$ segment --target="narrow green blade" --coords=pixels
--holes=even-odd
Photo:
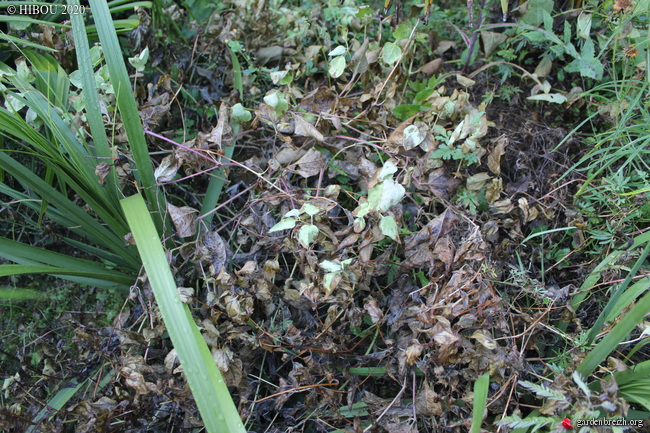
[[[246,431],[220,372],[201,334],[192,317],[188,306],[181,302],[173,276],[168,264],[161,241],[144,201],[141,195],[134,195],[120,201],[130,227],[161,313],[172,342],[176,350],[185,374],[208,432],[221,433],[242,433]]]

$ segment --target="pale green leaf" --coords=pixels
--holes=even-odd
[[[401,58],[402,52],[401,48],[397,45],[391,42],[387,42],[383,47],[382,56],[383,60],[389,65],[393,64]]]
[[[387,179],[382,182],[382,187],[381,198],[379,206],[379,210],[383,211],[385,212],[393,206],[399,203],[405,194],[405,188],[391,179]]]
[[[144,71],[144,70],[149,59],[149,49],[147,46],[139,55],[132,57],[128,58],[129,62],[136,70],[136,71],[140,72]]]
[[[340,272],[343,268],[342,264],[338,261],[333,261],[325,260],[320,263],[320,267],[324,269],[325,271],[330,272]]]
[[[344,55],[346,52],[347,51],[345,47],[341,45],[339,45],[333,50],[329,53],[328,54],[329,57],[333,57],[340,56]]]
[[[316,206],[315,206],[310,203],[306,203],[302,205],[301,211],[305,213],[309,216],[312,217],[317,214],[321,210]]]
[[[532,96],[531,96],[527,98],[528,100],[539,101],[544,101],[552,103],[561,104],[567,101],[567,99],[564,95],[560,94],[540,94]]]
[[[251,113],[244,108],[241,103],[236,103],[232,108],[231,119],[233,123],[238,124],[244,123],[250,121],[252,117]]]
[[[340,77],[343,73],[345,69],[346,65],[346,61],[344,56],[338,56],[331,60],[328,72],[332,78],[336,78]]]
[[[314,241],[319,231],[317,226],[311,224],[307,224],[302,226],[299,232],[298,239],[303,247],[308,248],[310,244]]]
[[[293,218],[283,218],[282,220],[269,229],[269,233],[271,233],[275,232],[294,228],[296,224],[296,220]]]
[[[388,237],[397,242],[399,241],[398,228],[395,220],[392,216],[388,215],[382,217],[379,225],[380,229],[384,235]]]

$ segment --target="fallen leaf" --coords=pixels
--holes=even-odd
[[[323,155],[319,151],[314,148],[310,148],[305,155],[304,155],[297,161],[295,163],[298,167],[295,172],[305,178],[317,175],[323,169],[325,165],[325,161]]]
[[[169,182],[174,178],[178,171],[180,167],[183,160],[179,158],[173,153],[172,153],[163,158],[160,164],[156,169],[154,173],[155,179],[158,184]]]
[[[166,205],[169,214],[176,229],[178,236],[182,238],[193,236],[196,232],[195,218],[198,213],[198,210],[185,206],[179,208],[168,202]]]
[[[315,139],[320,142],[324,142],[324,138],[323,134],[318,131],[311,123],[307,122],[304,118],[299,115],[295,114],[293,117],[295,122],[295,129],[294,133],[299,136],[307,137],[311,137]]]

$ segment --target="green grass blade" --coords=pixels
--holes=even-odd
[[[648,254],[650,254],[650,242],[648,242],[645,249],[637,260],[634,266],[620,285],[610,298],[607,304],[590,330],[587,341],[589,345],[594,341],[606,319],[610,312],[614,307],[623,293],[627,288],[633,277],[637,275]]]
[[[43,45],[38,44],[28,41],[12,36],[0,31],[0,40],[4,40],[8,42],[13,44],[18,47],[22,46],[37,49],[39,49],[50,52],[55,53],[57,52],[57,50]]]
[[[172,342],[176,350],[185,374],[208,432],[215,433],[246,432],[224,381],[201,334],[192,317],[188,306],[182,303],[178,294],[176,285],[158,234],[143,199],[139,194],[121,200],[122,206],[135,241],[161,313]]]
[[[22,183],[29,186],[37,194],[41,197],[45,198],[60,211],[67,215],[81,226],[88,239],[98,245],[102,245],[114,251],[118,254],[124,255],[125,251],[122,239],[114,234],[70,200],[55,189],[49,185],[38,176],[6,154],[5,152],[0,152],[0,168],[10,173],[18,180]]]
[[[86,110],[88,122],[97,151],[97,156],[105,158],[111,158],[111,153],[107,136],[102,117],[93,68],[88,40],[85,27],[82,16],[74,13],[70,18],[72,22],[75,45],[75,50],[77,57],[79,69],[81,73],[83,86],[82,94],[86,102]],[[79,6],[79,0],[68,0],[68,5],[73,6]]]
[[[474,394],[473,409],[472,424],[470,432],[473,433],[480,433],[481,429],[481,425],[483,418],[483,414],[486,407],[489,387],[489,374],[487,372],[478,378],[474,385]]]
[[[47,293],[42,292],[30,289],[19,288],[15,287],[0,287],[0,301],[12,301],[35,300],[40,299],[48,296]]]
[[[619,343],[629,336],[630,333],[643,318],[647,315],[650,310],[650,292],[643,297],[636,304],[609,332],[588,354],[577,368],[577,372],[584,377],[589,377],[595,370],[598,366],[612,351],[616,349]]]
[[[133,277],[117,275],[110,273],[103,272],[99,273],[90,271],[76,270],[43,265],[28,265],[17,264],[13,265],[0,265],[0,277],[28,274],[46,274],[74,281],[83,282],[83,284],[102,286],[101,287],[120,285],[128,287],[133,281]]]
[[[111,281],[116,279],[130,285],[133,281],[133,277],[129,274],[107,269],[104,264],[92,261],[68,256],[60,253],[31,246],[2,237],[0,237],[0,257],[18,264],[27,265],[46,265],[59,268],[88,271],[98,275],[103,274],[111,276]],[[133,267],[137,271],[138,267]]]
[[[121,117],[137,169],[135,174],[144,188],[145,194],[154,214],[156,227],[162,228],[164,204],[163,197],[156,194],[158,190],[150,157],[137,105],[124,61],[122,51],[117,38],[113,21],[106,2],[101,0],[90,0],[91,8],[97,29],[115,93],[117,107],[120,113]]]

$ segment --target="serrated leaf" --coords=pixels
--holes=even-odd
[[[398,227],[395,220],[392,216],[388,215],[382,217],[379,225],[380,229],[384,235],[390,238],[396,242],[399,242]]]
[[[317,226],[311,224],[307,224],[302,226],[299,232],[298,239],[301,244],[304,248],[308,248],[310,244],[314,241],[319,231]]]
[[[275,232],[294,228],[296,224],[296,220],[293,218],[283,218],[282,220],[269,229],[269,233],[271,233]]]
[[[336,78],[340,77],[343,73],[345,69],[346,65],[346,61],[344,56],[339,56],[332,59],[329,67],[328,72],[332,78]]]
[[[391,42],[387,42],[383,47],[382,56],[383,60],[389,65],[391,65],[397,61],[398,61],[402,54],[401,48],[397,45]]]

